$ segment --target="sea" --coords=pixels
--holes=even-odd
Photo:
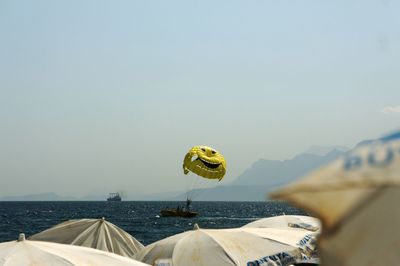
[[[175,234],[193,229],[194,224],[198,224],[200,228],[233,228],[242,226],[257,219],[281,215],[308,215],[305,212],[286,203],[276,201],[254,202],[214,202],[194,201],[191,208],[200,214],[193,218],[169,217],[160,217],[160,210],[168,207],[173,208],[184,205],[184,202],[149,201],[95,202],[96,201],[76,202],[67,201],[63,202],[57,201],[54,202],[0,202],[0,242],[17,240],[19,233],[24,233],[28,237],[67,220],[89,218],[104,218],[129,233],[144,245],[149,244]]]

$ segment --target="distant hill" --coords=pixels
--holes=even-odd
[[[68,197],[60,196],[54,193],[50,192],[48,193],[33,194],[29,195],[13,196],[0,197],[0,201],[69,201],[80,200],[74,197]]]
[[[329,162],[334,160],[345,153],[346,148],[337,146],[332,148],[313,146],[304,153],[300,154],[289,160],[269,160],[261,159],[257,161],[247,169],[233,181],[213,188],[205,189],[195,193],[199,196],[194,199],[196,201],[262,201],[266,200],[267,193],[299,178]],[[0,201],[101,201],[105,201],[107,195],[90,195],[78,198],[60,196],[54,193],[43,193],[31,195],[19,196],[0,197]],[[185,200],[186,196],[186,192],[170,192],[141,195],[129,195],[123,196],[123,201],[136,200]]]
[[[309,153],[303,153],[289,160],[280,161],[278,160],[269,160],[261,159],[254,163],[251,167],[247,169],[235,180],[230,184],[235,185],[255,185],[276,186],[285,184],[291,182],[296,179],[303,176],[309,172],[341,156],[344,152],[337,149],[334,149],[322,156]]]

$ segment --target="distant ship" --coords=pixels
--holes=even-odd
[[[109,193],[109,198],[108,196],[107,201],[121,201],[121,198],[118,192],[116,193]]]

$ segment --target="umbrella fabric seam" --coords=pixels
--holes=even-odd
[[[239,266],[239,265],[231,254],[228,253],[230,252],[227,252],[224,246],[225,245],[223,245],[208,232],[200,229],[196,229],[199,230],[201,230],[201,232],[207,235],[211,240],[215,242],[222,247],[222,249],[224,252],[232,262],[234,265]]]

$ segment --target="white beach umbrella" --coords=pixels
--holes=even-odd
[[[25,240],[24,234],[20,234],[19,240],[0,243],[0,266],[9,266],[13,265],[18,266],[40,266],[61,265],[98,266],[108,266],[112,265],[131,266],[143,266],[148,265],[129,258],[106,252],[89,248],[39,241]]]
[[[139,250],[143,248],[143,245],[128,233],[103,218],[101,219],[90,219],[70,220],[57,225],[51,228],[29,237],[30,240],[46,241],[64,244],[70,244],[74,245],[94,248],[105,251],[111,252],[128,257],[133,257]]]
[[[149,245],[135,255],[136,259],[152,265],[162,266],[186,266],[190,265],[203,266],[209,266],[213,265],[224,266],[235,266],[244,265],[248,266],[263,265],[267,265],[271,266],[276,265],[284,266],[302,262],[318,263],[315,250],[315,236],[311,233],[304,230],[295,230],[264,228],[246,228],[224,229],[201,229],[197,229],[172,236]]]
[[[277,216],[259,219],[255,221],[248,223],[242,227],[263,228],[286,228],[290,229],[291,228],[302,229],[314,232],[319,232],[321,227],[319,219],[312,217],[308,216],[296,215],[281,215]]]
[[[397,227],[400,223],[400,211],[397,206],[400,201],[400,132],[367,144],[357,147],[341,158],[315,172],[303,179],[287,186],[271,194],[273,198],[286,200],[313,213],[321,219],[323,228],[319,243],[321,261],[323,265],[339,265],[343,266],[352,265],[399,265],[400,255],[398,245],[400,238]]]

